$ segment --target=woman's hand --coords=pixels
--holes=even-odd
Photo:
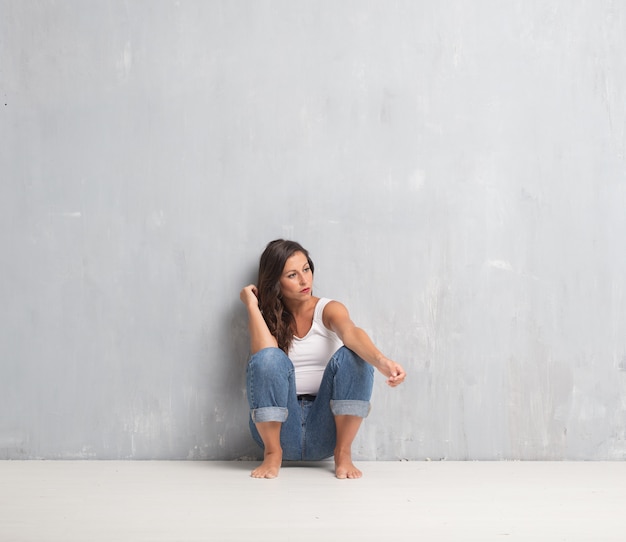
[[[396,387],[404,381],[406,374],[402,366],[399,364],[385,357],[379,362],[379,370],[387,379],[387,384],[392,387]]]
[[[258,306],[258,291],[255,285],[248,285],[241,290],[240,294],[240,298],[243,303],[247,307],[251,305]]]

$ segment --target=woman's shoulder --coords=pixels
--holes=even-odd
[[[342,307],[345,308],[343,304],[336,300],[331,298],[321,297],[318,301],[316,305],[316,312],[321,312],[325,313],[328,311],[332,312],[339,309],[339,311]]]
[[[322,297],[321,299],[320,297],[320,302],[324,302],[325,307],[326,306],[338,308],[336,307],[345,307],[344,303],[336,299],[332,298],[328,298]]]
[[[323,307],[322,312],[323,325],[329,329],[332,329],[332,322],[346,318],[349,318],[348,310],[344,304],[339,301],[332,299],[326,299],[326,302]]]

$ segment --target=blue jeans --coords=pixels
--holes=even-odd
[[[309,398],[297,398],[293,363],[283,351],[277,348],[265,348],[254,354],[249,361],[247,369],[247,394],[250,407],[250,427],[253,438],[263,448],[263,442],[256,428],[256,423],[276,421],[281,422],[281,443],[284,460],[320,460],[333,456],[336,440],[335,415],[351,415],[364,418],[369,414],[374,375],[374,368],[343,345],[332,357],[326,367],[317,397],[313,400]]]

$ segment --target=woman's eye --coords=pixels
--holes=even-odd
[[[296,275],[294,274],[296,273],[291,273],[293,274],[289,274],[288,277],[288,278],[293,279],[291,278],[295,278]]]

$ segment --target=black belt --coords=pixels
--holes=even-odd
[[[307,401],[313,401],[317,398],[316,397],[315,395],[307,394],[302,394],[297,396],[298,401],[306,400]]]

